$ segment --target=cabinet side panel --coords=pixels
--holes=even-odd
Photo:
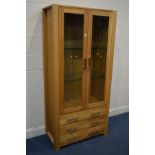
[[[107,56],[107,64],[108,62],[106,70],[107,77],[106,81],[105,96],[106,96],[105,99],[105,103],[107,104],[106,109],[106,115],[107,113],[106,117],[105,130],[105,134],[107,134],[108,130],[108,121],[109,111],[110,103],[111,87],[112,76],[113,62],[114,50],[115,36],[116,22],[116,18],[117,12],[115,11],[114,10],[111,14],[110,23],[109,32],[109,36],[108,43],[110,48],[109,49]]]
[[[45,88],[46,86],[45,92],[47,92],[45,97],[47,97],[45,106],[46,110],[46,132],[50,133],[54,140],[54,145],[56,149],[59,147],[59,64],[58,45],[58,6],[54,5],[52,7],[46,10],[46,14],[47,14],[46,18],[47,22],[46,27],[47,31],[46,32],[46,46],[45,50],[46,52],[44,60],[47,62],[44,62],[45,68],[46,69],[45,72],[46,72],[45,77],[46,78],[45,83]]]
[[[58,7],[59,6],[53,5],[51,10],[49,22],[50,23],[49,26],[49,42],[48,42],[50,50],[48,53],[48,75],[49,81],[48,85],[49,89],[49,114],[50,112],[49,124],[51,132],[54,138],[54,144],[56,148],[59,146],[59,63],[58,44]]]

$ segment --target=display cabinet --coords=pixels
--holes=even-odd
[[[107,134],[108,126],[108,119],[112,73],[112,67],[114,48],[116,17],[116,11],[110,10],[105,10],[56,5],[51,5],[43,8],[43,32],[44,62],[45,108],[45,129],[47,134],[54,145],[55,149],[59,149],[62,146],[101,134]]]

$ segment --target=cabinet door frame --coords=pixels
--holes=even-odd
[[[88,32],[87,26],[88,20],[88,11],[89,10],[85,9],[70,7],[64,7],[60,6],[59,9],[59,55],[60,65],[59,63],[60,69],[59,68],[60,74],[60,78],[59,76],[60,82],[60,113],[62,114],[69,113],[82,110],[84,108],[86,92],[85,88],[86,88],[85,80],[86,78],[86,74],[85,70],[83,70],[82,81],[82,97],[81,104],[80,106],[65,108],[64,105],[64,14],[67,13],[76,14],[80,14],[84,15],[84,25],[83,30],[84,28],[83,36],[83,62],[85,58],[86,60],[87,42],[87,36],[86,38],[84,34],[87,34]]]
[[[91,69],[87,70],[86,81],[87,81],[86,96],[86,100],[85,109],[106,105],[109,105],[110,97],[111,82],[112,76],[112,71],[113,57],[114,47],[115,33],[115,29],[116,11],[112,11],[104,10],[106,11],[94,10],[89,10],[89,22],[88,39],[87,57],[87,61],[89,59],[91,59],[91,53],[92,37],[92,33],[93,19],[93,15],[100,16],[110,17],[109,18],[108,36],[107,48],[106,65],[104,88],[103,101],[96,102],[92,103],[89,103],[90,85],[90,70]]]

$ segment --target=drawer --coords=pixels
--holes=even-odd
[[[84,120],[93,118],[98,117],[105,115],[105,107],[103,106],[95,108],[94,108],[82,111],[72,113],[63,115],[60,116],[60,126],[62,125],[69,124],[77,122]]]
[[[60,135],[62,135],[71,134],[87,128],[95,127],[100,125],[104,125],[105,121],[105,117],[104,116],[100,116],[100,117],[90,119],[77,122],[69,124],[63,125],[60,126]]]
[[[104,132],[104,125],[100,125],[98,126],[89,128],[81,130],[77,132],[71,134],[61,135],[60,138],[60,145],[62,146],[76,142],[77,142],[84,139],[92,137],[97,135],[105,133]]]

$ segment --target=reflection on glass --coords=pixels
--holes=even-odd
[[[83,31],[84,19],[83,15],[65,13],[64,16],[64,104],[65,108],[78,106],[81,105],[82,91],[82,64],[83,44]]]
[[[104,100],[104,87],[105,77],[106,55],[107,49],[108,31],[109,17],[97,16],[93,16],[93,23],[92,34],[92,38],[91,57],[91,61],[90,80],[90,96],[89,101],[90,103],[102,101]]]

